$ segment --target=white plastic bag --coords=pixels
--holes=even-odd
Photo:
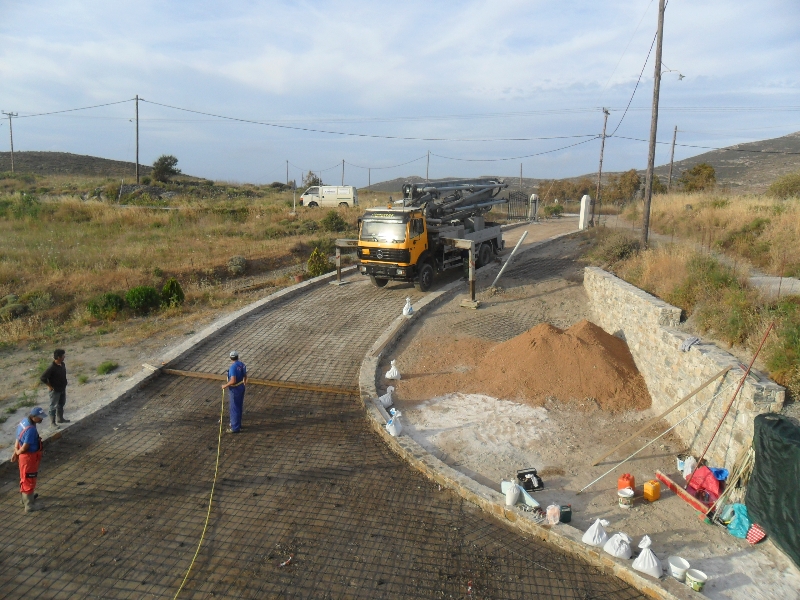
[[[410,297],[408,297],[407,296],[405,305],[402,311],[402,314],[407,317],[410,317],[413,313],[413,308],[411,302]]]
[[[606,552],[618,558],[626,559],[630,559],[632,555],[632,551],[630,546],[632,539],[625,533],[620,532],[615,534],[604,544],[603,549]]]
[[[546,520],[549,525],[557,525],[560,521],[560,505],[549,505],[546,510]]]
[[[519,499],[520,494],[519,485],[513,484],[507,487],[505,494],[506,498],[506,507],[512,507],[516,505]]]
[[[389,407],[393,403],[392,396],[395,389],[394,386],[388,386],[386,394],[382,395],[378,399],[382,406],[385,408]]]
[[[401,416],[401,412],[393,408],[390,411],[391,417],[385,426],[390,435],[394,437],[398,437],[401,433],[403,428],[399,418]]]
[[[684,464],[684,468],[682,472],[683,477],[688,481],[691,477],[697,466],[697,462],[695,458],[690,456],[685,459]]]
[[[390,360],[390,369],[385,375],[385,379],[396,380],[401,380],[401,375],[397,369],[395,360]]]
[[[603,519],[597,519],[582,536],[582,541],[591,546],[603,546],[609,538],[604,528],[609,522]]]
[[[650,549],[651,543],[649,536],[644,535],[638,546],[642,551],[632,564],[633,568],[641,572],[656,578],[660,578],[663,573],[662,563]]]

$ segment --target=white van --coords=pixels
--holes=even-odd
[[[303,193],[300,198],[300,205],[308,207],[328,206],[333,207],[343,206],[344,207],[351,207],[358,206],[358,198],[357,189],[352,186],[312,186]]]

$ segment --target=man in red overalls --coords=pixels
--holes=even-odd
[[[17,427],[14,454],[11,461],[18,461],[20,473],[20,489],[26,513],[37,511],[42,508],[34,499],[38,496],[34,493],[42,454],[42,441],[36,428],[37,424],[42,422],[48,414],[40,407],[34,407],[27,418],[23,419]]]

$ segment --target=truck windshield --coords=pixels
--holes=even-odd
[[[406,235],[406,223],[378,221],[372,221],[364,220],[361,227],[360,240],[365,241],[393,243],[400,243],[405,241]]]

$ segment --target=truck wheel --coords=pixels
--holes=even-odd
[[[418,276],[414,284],[417,290],[423,292],[427,292],[430,288],[432,284],[434,276],[434,270],[430,263],[425,263],[420,267]]]
[[[314,208],[318,207],[318,206],[317,202],[311,201],[313,202],[309,202],[309,203],[307,206],[310,208]]]
[[[490,244],[485,243],[480,246],[478,256],[476,268],[479,268],[487,265],[491,263],[492,259],[492,249]]]
[[[388,283],[389,280],[384,278],[377,278],[373,276],[370,276],[370,280],[372,284],[376,287],[381,288],[385,287]]]
[[[348,208],[348,203],[346,202],[340,202],[338,205],[339,207]]]

